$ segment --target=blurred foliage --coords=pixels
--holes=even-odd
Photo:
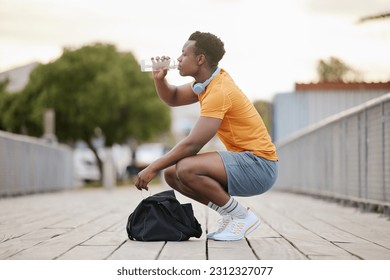
[[[320,82],[353,82],[361,80],[360,74],[341,60],[335,57],[330,57],[327,61],[323,60],[319,60],[317,67],[317,72]]]
[[[3,118],[3,114],[5,110],[5,108],[7,108],[9,104],[9,99],[10,95],[6,93],[6,87],[8,83],[8,81],[6,80],[4,81],[0,81],[0,130],[5,130],[5,127],[3,123],[4,122]]]
[[[5,130],[40,137],[43,133],[43,114],[46,109],[51,108],[55,110],[56,130],[56,136],[60,142],[73,143],[78,140],[84,140],[95,153],[92,143],[93,138],[102,134],[105,140],[105,145],[110,146],[114,143],[123,143],[130,138],[140,141],[147,141],[170,129],[170,109],[161,102],[156,93],[151,75],[140,71],[139,65],[131,53],[118,52],[113,45],[97,43],[76,49],[65,49],[61,57],[55,61],[44,65],[37,66],[31,74],[29,82],[21,92],[16,94],[3,94],[5,85],[0,85],[0,126]],[[100,159],[96,157],[100,166]]]
[[[358,20],[358,23],[363,23],[369,21],[376,21],[385,19],[389,19],[390,17],[390,12],[384,12],[382,13],[381,13],[373,15],[363,17]]]
[[[32,131],[37,132],[42,130],[42,123],[37,124],[36,121],[31,118],[30,117],[34,102],[33,99],[27,96],[20,93],[8,93],[6,90],[7,81],[3,86],[0,86],[0,129],[16,133],[27,134],[27,127]],[[35,136],[36,132],[29,135]]]
[[[270,135],[272,135],[272,103],[265,101],[255,101],[254,104],[255,109],[259,112]]]

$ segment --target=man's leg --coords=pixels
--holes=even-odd
[[[186,158],[178,162],[176,165],[166,169],[164,174],[167,182],[172,188],[189,197],[207,206],[210,201],[219,206],[223,206],[229,201],[230,197],[227,192],[227,177],[223,162],[218,153],[214,152],[212,153],[205,153]]]
[[[251,211],[249,211],[241,205],[232,197],[227,192],[227,177],[225,168],[222,160],[218,153],[206,153],[183,159],[174,166],[165,171],[165,177],[168,184],[173,188],[185,195],[195,200],[208,206],[224,216],[217,231],[208,235],[208,238],[222,240],[238,240],[244,237],[248,228],[256,228],[258,225],[258,220]],[[238,224],[241,230],[238,235],[235,233]]]
[[[225,168],[222,160],[218,153],[214,152],[210,153],[206,153],[186,158],[180,161],[173,167],[166,170],[165,177],[168,184],[173,188],[185,195],[203,204],[207,205],[221,214],[226,214],[239,217],[245,217],[247,213],[246,209],[240,205],[227,193],[227,177]]]
[[[164,176],[165,180],[169,186],[184,195],[203,204],[207,204],[206,200],[202,197],[201,197],[192,190],[181,183],[177,177],[176,172],[176,166],[172,166],[164,170]]]
[[[207,205],[221,214],[225,214],[242,218],[247,216],[247,209],[242,206],[232,197],[228,194],[227,187],[227,176],[224,164],[219,154],[215,152],[211,153],[207,153],[184,159],[177,164],[177,175],[178,179],[181,183],[204,199],[203,203]]]

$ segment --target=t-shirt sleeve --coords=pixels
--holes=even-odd
[[[209,92],[208,92],[206,96],[203,98],[202,102],[200,115],[204,117],[211,117],[221,119],[223,119],[226,113],[229,109],[231,107],[231,103],[229,99],[226,94],[221,91],[213,90]]]

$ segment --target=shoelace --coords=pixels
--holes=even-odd
[[[245,223],[233,221],[232,224],[230,231],[231,233],[235,235],[239,235],[242,231],[245,226]]]
[[[230,216],[223,216],[222,218],[218,220],[218,227],[217,232],[222,232],[228,225],[232,219]]]

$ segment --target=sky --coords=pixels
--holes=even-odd
[[[369,82],[390,81],[390,19],[357,23],[359,18],[390,11],[390,0],[274,0],[270,1],[254,0],[143,0],[135,1],[119,0],[0,0],[0,72],[32,62],[48,63],[60,57],[64,47],[77,48],[97,42],[110,43],[116,45],[119,51],[131,51],[139,60],[159,55],[167,55],[177,58],[190,34],[195,31],[211,32],[221,38],[225,45],[226,53],[220,64],[233,78],[237,84],[251,100],[270,100],[278,93],[292,92],[296,82],[305,83],[317,81],[316,66],[320,59],[327,59],[332,56],[337,57],[356,70]],[[172,84],[181,84],[191,81],[191,77],[182,77],[174,69],[166,76]]]

